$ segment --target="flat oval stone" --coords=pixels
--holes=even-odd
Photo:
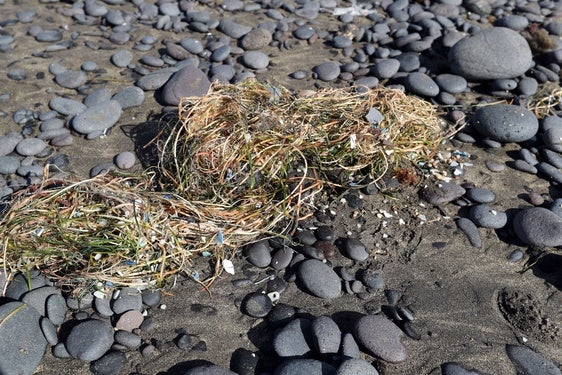
[[[269,57],[265,53],[258,51],[249,51],[244,53],[242,57],[242,62],[245,66],[249,68],[258,70],[267,68],[269,64]]]
[[[66,340],[66,347],[70,355],[75,358],[86,361],[93,361],[98,359],[104,355],[112,346],[114,339],[114,329],[109,323],[99,320],[92,319],[82,321],[72,328]]]
[[[468,189],[464,196],[474,202],[481,203],[490,203],[494,201],[496,197],[494,193],[488,189],[482,188],[470,188],[472,189]]]
[[[144,318],[142,314],[139,310],[128,310],[121,315],[115,324],[116,329],[124,331],[131,332],[135,329],[139,328],[143,322]]]
[[[357,342],[368,350],[373,355],[387,362],[396,363],[401,362],[407,359],[407,353],[405,348],[401,341],[403,335],[402,330],[391,321],[382,315],[365,315],[357,320],[354,326],[353,335]]]
[[[468,86],[468,84],[465,78],[461,76],[452,74],[441,74],[435,77],[435,81],[441,89],[449,93],[454,94],[460,93],[466,90]]]
[[[280,270],[284,269],[288,267],[293,257],[293,249],[288,246],[283,246],[282,248],[275,251],[272,257],[271,264],[270,264],[273,269]]]
[[[362,242],[357,239],[353,238],[347,238],[344,242],[344,254],[351,259],[358,261],[362,261],[366,260],[369,256],[365,246]]]
[[[40,326],[44,336],[48,343],[53,346],[57,344],[58,342],[58,337],[57,330],[54,324],[46,317],[42,317],[40,322]]]
[[[288,323],[287,325],[276,332],[273,341],[273,347],[278,356],[283,357],[293,357],[306,355],[310,353],[312,349],[309,344],[312,338],[311,324],[310,320],[303,318],[298,318]]]
[[[321,354],[325,354],[330,353],[334,354],[338,353],[342,335],[341,331],[336,323],[332,318],[325,316],[319,316],[312,320],[312,328],[313,340],[316,351]]]
[[[497,229],[502,228],[507,224],[507,216],[505,212],[495,210],[485,204],[481,204],[471,207],[469,214],[470,218],[474,223],[475,225],[480,227]]]
[[[133,58],[133,53],[128,50],[120,50],[112,55],[110,59],[111,62],[118,67],[119,67],[123,68],[130,64]]]
[[[111,307],[115,314],[121,314],[129,310],[141,310],[142,306],[142,294],[138,289],[129,287],[124,288],[120,289],[119,294],[117,298],[113,300]]]
[[[94,375],[107,375],[120,374],[122,370],[127,364],[127,358],[124,353],[117,351],[111,351],[106,354],[99,359],[91,363],[90,369]]]
[[[136,161],[136,157],[134,153],[129,151],[125,151],[120,153],[115,157],[115,163],[118,168],[125,170],[129,169],[133,167]]]
[[[81,71],[73,71],[67,70],[55,75],[55,82],[59,85],[66,88],[73,89],[77,88],[81,86],[86,82],[87,76],[85,72]]]
[[[436,184],[430,185],[421,191],[421,197],[429,203],[435,205],[439,205],[447,203],[452,201],[460,197],[465,194],[466,190],[459,185],[451,182],[441,182]]]
[[[254,292],[246,295],[242,301],[241,305],[241,309],[243,313],[249,316],[256,318],[262,318],[266,316],[271,310],[273,306],[270,298],[264,293]]]
[[[340,67],[338,63],[330,61],[328,61],[314,67],[313,72],[317,75],[318,79],[326,82],[333,81],[339,77],[340,73]]]
[[[80,133],[85,134],[91,133],[95,131],[102,131],[113,126],[119,119],[122,113],[121,105],[116,100],[108,100],[110,101],[100,103],[88,108],[84,112],[73,118],[72,123],[73,129]]]
[[[78,101],[66,98],[60,97],[55,97],[49,101],[49,107],[57,112],[62,115],[67,115],[74,116],[79,114],[83,112],[86,108],[84,104]]]
[[[2,350],[0,350],[0,373],[5,374],[22,374],[29,375],[33,374],[44,355],[47,343],[40,327],[40,323],[41,315],[33,308],[21,302],[7,302],[0,306],[0,341],[2,344]]]
[[[465,218],[459,218],[456,222],[458,227],[467,237],[472,246],[479,248],[483,247],[480,235],[478,229],[473,221],[469,219]]]
[[[533,375],[537,374],[552,375],[561,375],[562,372],[554,363],[538,353],[529,348],[516,345],[506,345],[506,351],[510,359],[516,366],[518,373],[525,375]]]
[[[22,135],[18,136],[4,135],[6,136],[0,136],[0,156],[4,156],[10,154],[15,148],[19,142],[23,139],[21,136]]]
[[[20,141],[16,147],[16,152],[23,156],[33,156],[38,154],[42,152],[48,145],[42,140],[37,138],[27,138]]]
[[[500,142],[520,142],[528,140],[535,136],[538,130],[538,120],[532,112],[520,106],[504,104],[497,104],[486,106],[479,109],[475,112],[471,122],[475,129],[484,136]]]
[[[379,375],[378,371],[368,362],[362,359],[358,358],[353,358],[345,360],[341,363],[337,370],[336,375],[359,375],[357,374],[366,375]]]
[[[285,361],[279,366],[278,366],[273,375],[293,375],[297,374],[316,375],[332,375],[336,374],[336,369],[332,366],[330,364],[313,359],[290,359]]]
[[[7,175],[12,174],[16,172],[20,165],[20,161],[18,157],[12,156],[0,156],[0,174],[4,174]]]
[[[142,341],[140,336],[137,335],[131,332],[123,330],[119,330],[115,333],[114,337],[115,341],[120,344],[125,346],[130,349],[136,349],[140,347]]]
[[[181,98],[193,96],[200,97],[207,94],[211,83],[205,74],[198,68],[192,65],[187,65],[172,75],[162,90],[162,100],[167,105],[178,105]]]
[[[319,298],[330,299],[338,297],[341,292],[341,281],[340,279],[333,269],[321,261],[314,259],[306,260],[300,263],[297,274],[304,287],[311,293]]]
[[[49,296],[46,301],[46,315],[53,324],[57,325],[61,325],[64,321],[67,311],[67,307],[65,298],[61,294],[56,293]]]
[[[21,301],[36,309],[42,316],[46,315],[46,301],[51,295],[61,293],[57,288],[50,286],[44,286],[30,290],[21,297]]]
[[[374,76],[380,79],[387,79],[393,77],[398,71],[400,67],[400,61],[396,59],[386,59],[379,62],[372,67],[371,71]]]
[[[439,95],[439,87],[432,78],[424,73],[418,72],[414,72],[409,74],[408,75],[404,82],[406,89],[411,92],[418,95],[428,97],[433,97]]]
[[[514,216],[513,221],[513,228],[518,237],[526,244],[541,247],[556,247],[562,245],[562,218],[546,208],[538,207],[523,209]]]
[[[244,248],[243,253],[247,260],[252,264],[257,267],[264,268],[268,266],[271,262],[271,248],[269,245],[267,240],[263,240],[249,245]]]
[[[264,28],[255,28],[243,37],[240,44],[242,48],[248,51],[251,50],[257,50],[262,48],[268,45],[272,40],[272,33],[268,30]]]
[[[448,56],[450,65],[456,73],[470,80],[488,80],[508,78],[514,78],[523,74],[533,65],[532,52],[526,40],[517,32],[507,28],[499,27],[490,27],[482,30],[457,42],[450,51]]]

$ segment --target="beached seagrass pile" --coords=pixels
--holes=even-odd
[[[159,150],[159,165],[151,172],[133,176],[110,174],[85,180],[48,178],[40,185],[15,193],[0,223],[0,236],[3,248],[0,267],[10,273],[38,268],[61,284],[72,286],[111,284],[163,286],[168,276],[181,272],[193,276],[189,260],[197,254],[212,255],[216,264],[212,278],[197,281],[209,283],[222,271],[222,260],[231,258],[237,249],[261,236],[287,232],[300,220],[314,212],[314,196],[327,186],[348,188],[376,181],[389,171],[431,157],[444,137],[436,107],[425,101],[396,90],[382,88],[361,92],[350,89],[327,89],[296,96],[284,88],[251,80],[235,85],[213,84],[207,96],[184,98],[180,103],[177,121],[168,124],[156,140]],[[383,116],[379,122],[369,121],[366,116],[375,107]]]

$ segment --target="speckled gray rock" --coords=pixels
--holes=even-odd
[[[75,89],[81,86],[86,82],[87,76],[85,72],[81,71],[72,71],[68,70],[55,75],[55,82],[59,85],[65,88]]]
[[[272,40],[272,35],[270,31],[264,28],[255,28],[247,34],[241,39],[241,47],[246,50],[257,50],[262,48],[268,45]]]
[[[84,104],[78,101],[66,98],[60,97],[55,97],[49,101],[49,107],[56,111],[60,114],[73,116],[81,113],[87,108]]]
[[[273,346],[276,353],[281,357],[294,357],[306,355],[311,352],[312,338],[312,329],[310,320],[303,318],[297,318],[288,323],[287,325],[276,332],[273,341]]]
[[[158,89],[165,85],[176,71],[175,69],[169,69],[165,68],[152,72],[141,77],[137,80],[136,85],[140,88],[145,91],[153,91]]]
[[[20,166],[20,161],[18,157],[14,156],[0,156],[0,174],[4,174],[7,175],[15,173]]]
[[[369,256],[365,246],[362,242],[357,239],[353,238],[346,238],[343,243],[344,250],[344,254],[351,259],[358,261],[362,261],[366,260]]]
[[[133,53],[128,50],[120,50],[112,55],[110,59],[112,63],[118,67],[124,68],[125,67],[131,62],[133,57]]]
[[[130,349],[136,349],[140,347],[142,341],[140,336],[134,333],[127,331],[123,330],[119,330],[115,332],[114,338],[116,342],[120,344],[125,346]]]
[[[46,315],[46,302],[49,297],[54,294],[60,294],[60,292],[57,288],[50,286],[44,286],[37,288],[33,289],[27,292],[21,297],[21,301],[34,308],[42,315]]]
[[[144,318],[141,311],[133,309],[127,311],[120,315],[118,320],[115,323],[115,328],[119,330],[130,332],[140,327],[143,322]]]
[[[33,373],[43,357],[47,343],[40,327],[40,323],[41,315],[33,308],[21,302],[8,302],[0,306],[0,341],[2,344],[2,350],[0,350],[0,374],[13,374],[30,375]]]
[[[87,106],[88,107],[90,107],[96,104],[110,100],[112,95],[111,91],[107,88],[103,87],[95,90],[89,93],[84,99],[83,104]]]
[[[474,202],[481,203],[490,203],[494,201],[496,197],[494,193],[491,190],[483,188],[478,188],[474,188],[468,189],[466,193],[465,192],[465,197],[469,199]]]
[[[218,29],[225,34],[232,38],[236,39],[240,38],[251,31],[253,29],[249,26],[243,25],[237,22],[231,18],[223,18],[220,22]]]
[[[299,279],[307,291],[320,298],[329,299],[335,298],[339,296],[341,292],[341,281],[333,269],[324,263],[315,259],[310,260],[306,260],[300,263],[297,273]]]
[[[454,200],[460,197],[465,194],[466,190],[459,185],[451,182],[442,182],[430,185],[421,191],[421,197],[429,203],[435,205],[440,205],[445,204]]]
[[[549,180],[557,182],[558,184],[562,184],[562,170],[561,170],[550,164],[545,162],[541,162],[536,165],[537,170],[547,177],[548,179]]]
[[[91,364],[90,369],[94,375],[115,375],[120,374],[127,363],[127,358],[124,353],[117,351],[112,351],[107,353],[103,356]]]
[[[343,335],[342,342],[342,349],[341,351],[343,358],[361,358],[361,353],[359,347],[352,334],[351,333],[347,333]]]
[[[177,105],[181,98],[192,96],[199,97],[207,94],[211,83],[205,74],[198,68],[192,65],[187,65],[172,75],[168,81],[164,86],[162,90],[162,100],[167,105]]]
[[[280,270],[284,269],[288,267],[293,257],[293,249],[288,246],[284,246],[280,249],[276,250],[273,254],[271,261],[271,267],[276,270]]]
[[[470,219],[473,221],[475,225],[480,227],[497,229],[502,228],[507,224],[507,216],[505,212],[495,210],[485,204],[481,204],[471,207],[469,213]]]
[[[365,315],[358,319],[354,325],[353,334],[357,342],[368,350],[368,352],[388,362],[395,363],[401,362],[407,359],[407,354],[406,349],[401,341],[403,334],[399,327],[395,325],[392,321],[381,315]]]
[[[396,59],[386,59],[381,61],[374,65],[371,69],[372,74],[376,77],[380,79],[387,79],[393,77],[398,71],[400,67],[400,62]]]
[[[441,74],[435,77],[435,81],[441,89],[449,93],[454,94],[460,93],[466,90],[468,84],[465,78],[461,76],[452,74]]]
[[[482,30],[457,42],[450,51],[449,56],[450,65],[456,73],[470,80],[487,80],[517,77],[525,73],[533,64],[532,53],[527,41],[517,32],[503,27],[490,27]]]
[[[88,108],[84,112],[73,118],[72,123],[73,129],[82,134],[88,134],[97,131],[102,131],[113,126],[119,119],[122,113],[121,105],[115,100],[112,100],[100,103]]]
[[[520,106],[504,104],[495,104],[488,106],[482,107],[475,112],[471,122],[476,130],[484,136],[500,142],[520,142],[531,139],[538,132],[538,121],[535,115],[530,111]]]
[[[285,361],[275,370],[274,375],[295,375],[299,374],[314,375],[336,375],[336,369],[332,366],[330,364],[313,359],[291,359]]]
[[[16,136],[7,135],[3,136],[0,136],[0,156],[4,156],[10,154],[15,148],[18,143],[23,139],[21,136]]]
[[[562,245],[562,218],[546,208],[538,207],[523,209],[514,216],[513,221],[513,227],[514,231],[521,240],[527,244],[540,247],[554,247]]]
[[[479,248],[481,248],[482,244],[481,237],[475,224],[472,220],[465,218],[459,218],[456,222],[458,227],[467,237],[472,246]]]
[[[545,375],[561,375],[562,371],[551,361],[540,354],[535,352],[531,349],[526,347],[514,345],[506,345],[506,353],[517,369],[518,374],[527,375],[534,375],[538,374]]]
[[[42,140],[37,138],[27,138],[19,142],[16,147],[16,152],[23,156],[33,156],[38,154],[42,152],[48,145]]]
[[[312,324],[313,341],[315,350],[321,354],[333,353],[334,354],[338,353],[342,334],[337,324],[332,318],[325,316],[320,316],[313,319]]]
[[[320,65],[314,66],[313,71],[316,75],[318,79],[328,82],[337,79],[340,73],[340,67],[338,63],[330,61],[319,64]]]
[[[357,374],[366,375],[379,375],[378,371],[368,362],[362,359],[353,358],[345,360],[341,363],[337,370],[336,375],[359,375]]]
[[[552,126],[545,130],[542,137],[544,143],[547,148],[556,152],[562,152],[562,127]]]
[[[262,318],[266,316],[271,310],[273,306],[270,298],[266,294],[257,292],[253,292],[246,295],[242,301],[241,306],[241,311],[245,314],[251,317],[258,318]]]
[[[67,338],[65,346],[72,357],[86,361],[92,361],[98,359],[110,349],[114,340],[114,330],[110,323],[99,320],[92,319],[82,321],[72,328]]]
[[[144,102],[145,96],[144,92],[141,88],[134,86],[129,86],[121,89],[111,98],[116,101],[120,104],[122,109],[125,109],[140,106]]]
[[[136,161],[136,157],[134,153],[129,151],[125,151],[120,153],[115,157],[115,163],[118,168],[125,170],[129,169],[133,167]]]

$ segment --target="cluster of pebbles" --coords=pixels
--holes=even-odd
[[[0,49],[4,57],[23,56],[4,65],[10,88],[36,80],[50,88],[32,103],[20,103],[16,92],[0,92],[1,123],[11,130],[0,136],[0,196],[9,199],[10,193],[39,181],[46,170],[68,170],[72,157],[64,150],[83,139],[96,143],[118,125],[124,114],[155,98],[163,112],[176,111],[181,97],[205,95],[212,81],[238,82],[250,77],[273,77],[283,70],[282,58],[313,44],[333,58],[305,61],[280,81],[321,86],[331,85],[382,86],[397,88],[425,98],[447,110],[453,120],[465,119],[467,126],[453,140],[459,144],[473,143],[489,150],[500,150],[505,143],[519,143],[519,155],[508,167],[562,184],[562,125],[560,105],[554,105],[548,117],[539,119],[523,106],[544,87],[558,84],[562,62],[562,3],[554,1],[472,0],[342,2],[335,0],[257,1],[249,3],[238,0],[210,1],[87,0],[70,3],[53,0],[41,0],[37,9],[19,7],[4,13],[0,22]],[[352,273],[344,267],[335,270],[331,260],[340,253],[360,264],[370,255],[363,244],[351,237],[337,242],[325,227],[315,232],[299,231],[291,245],[260,241],[244,249],[243,254],[252,266],[274,270],[264,291],[254,291],[241,300],[241,311],[257,319],[264,318],[276,332],[273,344],[279,363],[275,374],[377,374],[377,370],[361,356],[359,349],[384,361],[393,362],[408,360],[402,338],[417,339],[412,311],[399,303],[400,296],[387,289],[388,306],[355,319],[348,333],[332,317],[304,315],[294,307],[276,303],[287,282],[296,281],[303,291],[321,299],[335,299],[344,291],[365,300],[375,291],[385,290],[384,279],[364,268]],[[0,302],[0,373],[33,373],[49,343],[55,356],[93,361],[91,369],[96,374],[117,374],[124,365],[127,351],[140,349],[147,356],[152,349],[144,338],[152,327],[151,318],[143,315],[145,309],[159,305],[160,293],[124,288],[105,295],[79,299],[66,298],[39,274],[17,275],[7,286]],[[421,191],[424,200],[439,207],[452,202],[463,208],[456,223],[475,247],[482,247],[479,227],[507,231],[524,244],[537,247],[562,246],[562,200],[530,194],[531,206],[511,212],[509,207],[495,207],[495,193],[483,188],[450,180],[438,182]],[[507,354],[521,374],[560,374],[560,370],[543,356],[522,346],[508,346]],[[115,168],[123,170],[133,168],[139,155],[125,149],[115,155],[114,159],[91,166],[90,176]],[[454,363],[443,363],[441,374],[481,373]],[[234,372],[210,365],[186,373],[230,374]],[[507,167],[491,160],[486,164],[491,172],[500,172]],[[125,83],[114,90],[103,86],[117,77]],[[237,366],[236,373],[253,373],[246,362]],[[509,257],[513,261],[522,260],[524,253],[518,249]],[[255,283],[249,278],[235,281],[241,286]],[[80,60],[75,50],[92,52]],[[511,100],[512,104],[494,103],[498,98]],[[34,52],[20,51],[33,42]],[[186,336],[176,343],[185,346],[190,337]],[[473,106],[482,104],[478,110],[471,114]],[[10,6],[0,0],[0,9]]]

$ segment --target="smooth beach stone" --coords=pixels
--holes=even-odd
[[[77,115],[83,112],[87,107],[82,103],[78,101],[71,99],[60,97],[55,97],[49,101],[49,107],[57,112],[62,115],[66,115],[73,116]]]
[[[257,50],[262,48],[270,44],[272,40],[272,34],[268,29],[258,27],[254,29],[244,36],[241,40],[240,44],[243,49],[248,51],[251,50]]]
[[[55,75],[55,82],[60,86],[66,88],[73,89],[77,88],[81,86],[86,82],[87,76],[83,71],[76,71],[66,70],[66,71],[59,73]]]
[[[362,261],[366,260],[369,256],[365,246],[362,242],[357,239],[353,238],[346,238],[343,243],[344,250],[344,254],[351,259],[358,261]]]
[[[459,218],[456,222],[457,226],[467,237],[472,246],[478,248],[482,248],[482,242],[481,237],[475,224],[472,220],[465,218]]]
[[[1,156],[0,159],[0,174],[8,175],[16,172],[20,165],[20,161],[18,157],[12,156]]]
[[[125,354],[119,351],[112,351],[107,353],[97,360],[91,363],[90,370],[95,375],[115,375],[120,374],[127,363],[127,358]]]
[[[162,99],[166,105],[174,106],[178,104],[181,98],[194,96],[199,97],[206,95],[210,87],[211,83],[205,74],[198,68],[192,65],[188,65],[173,74],[164,86],[162,90]]]
[[[125,170],[129,169],[133,167],[136,161],[136,157],[134,153],[129,151],[125,151],[120,153],[115,157],[115,163],[118,168]]]
[[[218,30],[232,38],[238,39],[247,34],[253,29],[249,26],[243,25],[235,21],[231,18],[224,18],[219,22]]]
[[[381,61],[374,65],[371,69],[372,74],[379,79],[387,79],[393,77],[398,71],[400,67],[400,61],[396,59],[386,59]]]
[[[133,53],[128,50],[121,50],[111,55],[110,60],[115,66],[123,68],[128,66],[132,60],[134,55],[133,54]]]
[[[58,293],[54,293],[49,296],[46,300],[46,305],[45,307],[46,315],[53,324],[57,325],[61,325],[64,321],[66,316],[67,310],[66,300],[63,296]]]
[[[63,37],[63,35],[61,31],[54,29],[50,29],[52,30],[43,30],[39,32],[39,33],[35,35],[35,39],[39,42],[49,42],[54,43],[60,41]]]
[[[511,14],[498,19],[494,23],[495,26],[505,27],[517,31],[521,31],[528,27],[529,21],[525,16]]]
[[[518,87],[517,87],[521,95],[527,96],[531,96],[535,94],[538,90],[539,85],[536,79],[531,77],[523,77],[518,83]]]
[[[533,207],[522,210],[515,215],[513,219],[513,229],[517,236],[525,243],[529,245],[541,247],[556,247],[562,245],[562,218],[546,208],[538,207]]]
[[[39,127],[40,131],[45,131],[64,128],[65,122],[65,121],[57,117],[46,120],[44,120]]]
[[[506,351],[508,356],[516,368],[518,373],[524,375],[534,375],[538,374],[545,375],[562,375],[562,371],[551,361],[540,354],[527,347],[515,345],[506,345]]]
[[[271,310],[273,306],[270,298],[264,293],[254,292],[246,295],[242,301],[241,306],[241,311],[245,314],[251,317],[258,318],[264,318]]]
[[[94,301],[94,305],[96,312],[97,312],[103,316],[104,316],[108,317],[113,315],[114,314],[112,309],[111,308],[111,294],[107,293],[106,293],[104,297],[99,296],[95,296]]]
[[[277,250],[273,253],[271,262],[270,264],[272,268],[276,270],[280,270],[284,269],[288,267],[293,257],[293,249],[288,246],[283,246],[282,248]]]
[[[180,41],[180,45],[184,48],[189,52],[196,55],[199,54],[204,51],[204,48],[202,44],[199,40],[191,38],[185,38]]]
[[[96,360],[103,356],[112,346],[114,339],[114,329],[109,323],[99,320],[93,319],[82,321],[72,328],[67,338],[65,346],[71,356],[74,358],[86,361],[91,361]]]
[[[337,370],[336,375],[359,375],[357,374],[366,375],[379,375],[378,371],[368,362],[362,359],[356,358],[352,358],[344,361],[340,364]]]
[[[143,322],[144,318],[142,314],[139,310],[133,310],[129,310],[123,313],[115,323],[115,328],[119,330],[130,332],[140,327]]]
[[[41,315],[33,308],[21,302],[7,302],[0,306],[0,340],[2,347],[0,351],[0,374],[16,374],[29,375],[33,374],[43,357],[47,345],[47,341],[42,332],[40,325]]]
[[[441,74],[436,76],[434,80],[441,89],[449,93],[454,94],[463,92],[468,88],[468,84],[465,78],[459,75],[449,74]]]
[[[488,106],[482,107],[475,112],[471,122],[475,129],[484,136],[500,142],[520,142],[528,140],[535,136],[538,130],[538,120],[532,112],[520,106],[504,104],[495,104]]]
[[[19,142],[24,138],[20,136],[4,135],[6,136],[0,136],[0,156],[5,156],[9,154],[13,151],[15,150],[15,148]]]
[[[154,307],[158,305],[162,300],[163,296],[162,292],[159,290],[154,290],[146,289],[142,291],[142,300],[143,304],[149,307]]]
[[[312,329],[310,320],[303,318],[297,318],[288,323],[287,325],[277,331],[276,332],[273,341],[273,347],[278,356],[283,357],[290,357],[303,356],[309,354],[312,350],[310,346],[312,342]]]
[[[537,168],[536,167],[521,159],[517,159],[513,164],[513,167],[518,170],[524,172],[531,174],[537,174],[538,172]]]
[[[129,310],[141,310],[142,306],[142,297],[141,293],[138,289],[130,287],[126,287],[121,289],[118,293],[118,297],[112,301],[112,309],[115,314],[121,314]]]
[[[115,332],[114,338],[116,342],[130,349],[136,349],[140,347],[142,342],[141,337],[136,334],[129,331],[121,330]]]
[[[406,89],[412,93],[422,96],[429,97],[433,97],[439,95],[439,87],[432,78],[427,75],[423,73],[417,72],[409,73],[404,82]]]
[[[48,145],[42,140],[37,138],[28,138],[22,140],[17,144],[16,149],[17,153],[23,156],[33,156],[38,154],[42,152]]]
[[[480,227],[498,229],[504,227],[507,223],[507,217],[506,213],[501,211],[497,211],[485,204],[481,204],[471,207],[469,212],[469,216],[476,226]]]
[[[457,363],[451,362],[441,365],[441,367],[442,375],[487,375],[486,373],[480,372],[476,370],[470,369],[470,370],[464,367]]]
[[[542,136],[543,141],[546,147],[551,150],[557,152],[562,152],[562,127],[550,127],[546,129]]]
[[[88,134],[97,131],[102,131],[113,126],[119,119],[122,113],[121,105],[116,100],[110,100],[108,101],[99,103],[88,108],[83,112],[73,118],[72,123],[73,129],[82,134]]]
[[[135,85],[145,91],[153,91],[158,89],[165,85],[176,71],[177,70],[169,68],[165,68],[150,73],[143,76],[138,79]]]
[[[339,77],[340,73],[340,67],[338,63],[329,61],[316,66],[312,69],[319,79],[326,82],[333,81]]]
[[[517,32],[507,28],[499,27],[490,27],[482,30],[457,42],[451,49],[448,56],[450,65],[456,73],[469,80],[488,80],[518,77],[526,72],[533,64],[532,52],[526,40]]]
[[[361,352],[357,343],[351,333],[344,333],[342,340],[342,348],[341,352],[343,357],[348,359],[353,358],[361,358]]]
[[[407,359],[407,354],[406,349],[402,343],[403,331],[391,321],[382,315],[365,315],[358,319],[355,323],[353,331],[353,335],[358,343],[368,350],[369,353],[387,362],[396,363],[402,362]]]
[[[257,267],[264,268],[268,266],[271,262],[271,248],[269,245],[267,240],[262,240],[246,246],[243,251],[243,254],[250,263]]]
[[[541,162],[536,165],[536,167],[537,171],[548,177],[549,180],[557,182],[558,184],[562,184],[562,170],[561,170],[550,164],[545,162]]]
[[[89,93],[84,100],[82,103],[88,107],[110,100],[112,95],[111,91],[107,88],[99,88]]]
[[[29,280],[27,276],[21,273],[17,273],[9,284],[5,292],[4,296],[15,300],[19,300],[24,294],[31,290],[42,287],[46,285],[46,279],[43,277],[33,277]]]
[[[110,99],[117,101],[121,106],[123,110],[134,107],[138,107],[144,102],[145,96],[144,92],[141,88],[134,86],[129,86],[121,89]]]
[[[245,66],[249,68],[258,70],[267,68],[269,64],[269,57],[265,53],[258,51],[248,51],[242,55],[242,62]]]
[[[496,197],[494,193],[488,189],[482,188],[470,188],[472,189],[468,189],[464,196],[474,202],[481,203],[489,203],[494,202]]]
[[[336,369],[332,366],[330,364],[313,359],[290,359],[285,361],[279,366],[278,366],[273,375],[295,375],[299,374],[314,375],[336,375]]]
[[[300,263],[297,273],[299,279],[308,292],[320,298],[329,299],[335,298],[339,296],[341,292],[341,281],[340,279],[333,269],[321,261],[314,259],[306,260]]]
[[[467,192],[464,188],[457,184],[450,182],[441,182],[434,184],[430,185],[421,191],[421,197],[429,203],[435,205],[440,205],[445,204],[463,196]]]
[[[321,354],[333,353],[334,354],[338,353],[342,334],[337,324],[332,318],[325,316],[320,316],[312,319],[312,330],[314,347],[317,352]]]
[[[61,293],[57,288],[50,286],[44,286],[37,288],[33,289],[27,292],[21,297],[21,301],[34,308],[42,315],[46,315],[46,301],[51,295]]]
[[[52,346],[56,345],[58,342],[58,336],[56,326],[46,317],[42,317],[40,321],[40,326],[43,334],[48,343]]]

